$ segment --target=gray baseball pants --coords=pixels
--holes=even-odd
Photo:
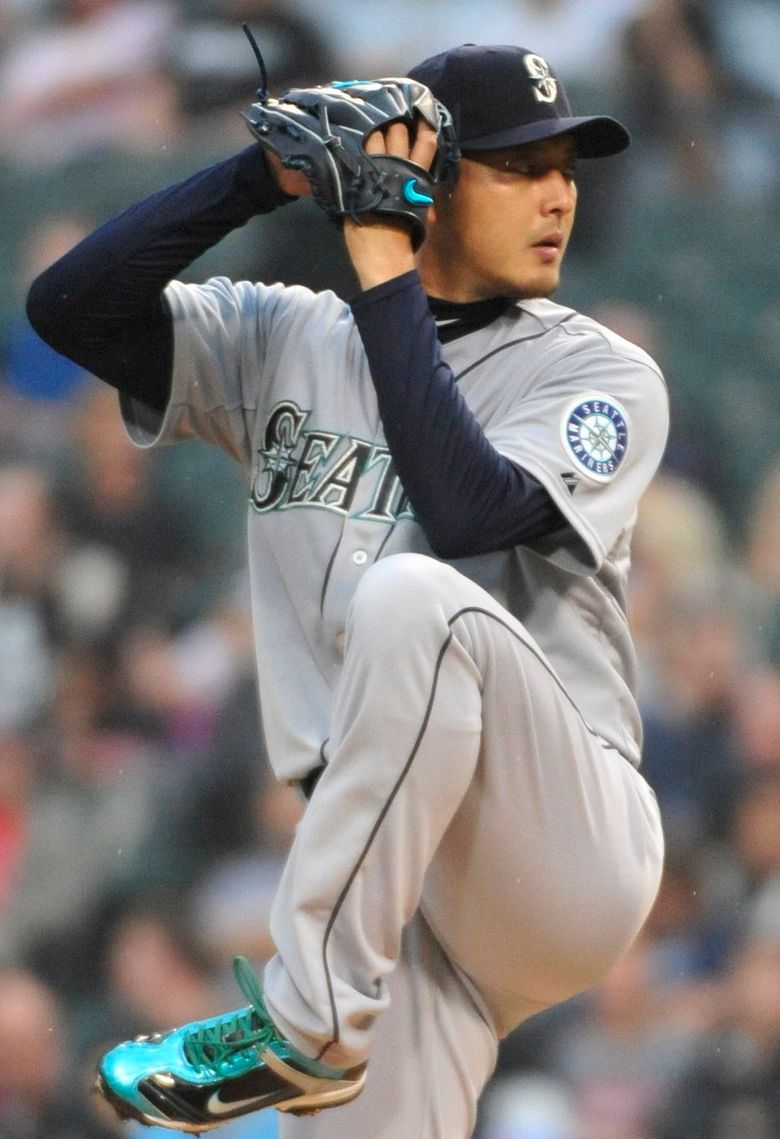
[[[367,1087],[353,1103],[307,1118],[280,1117],[283,1139],[467,1139],[474,1129],[477,1099],[494,1068],[498,1040],[528,1017],[596,984],[637,935],[654,901],[662,872],[663,840],[655,797],[638,770],[591,731],[534,640],[490,595],[450,566],[414,553],[382,559],[365,574],[351,605],[342,671],[334,697],[329,760],[296,833],[273,910],[272,931],[278,951],[265,970],[267,1004],[276,1024],[302,1051],[338,1068],[369,1060]]]

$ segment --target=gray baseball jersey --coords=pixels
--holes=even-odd
[[[249,486],[248,539],[263,718],[272,765],[278,778],[294,781],[319,764],[329,729],[332,690],[341,666],[347,607],[361,577],[376,560],[401,551],[431,552],[390,463],[362,345],[348,306],[332,293],[215,278],[200,286],[174,282],[166,289],[175,324],[175,363],[172,394],[164,419],[132,400],[124,400],[123,411],[132,439],[142,445],[197,436],[224,449],[245,468]],[[459,560],[454,564],[522,622],[541,647],[569,695],[595,733],[634,764],[640,762],[641,730],[636,701],[636,665],[624,609],[629,543],[637,502],[660,462],[668,430],[667,394],[659,369],[646,353],[587,317],[549,300],[524,301],[488,326],[448,344],[445,356],[469,405],[493,446],[543,483],[569,524],[559,534],[535,544]]]

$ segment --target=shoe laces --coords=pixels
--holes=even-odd
[[[183,1049],[188,1062],[201,1071],[212,1071],[220,1075],[228,1075],[237,1068],[245,1069],[246,1063],[239,1063],[241,1053],[266,1047],[277,1036],[264,1005],[260,985],[249,961],[243,955],[234,958],[234,972],[239,988],[250,1003],[249,1007],[195,1025],[184,1032]]]

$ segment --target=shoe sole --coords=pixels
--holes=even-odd
[[[299,1116],[315,1115],[321,1110],[346,1104],[356,1099],[364,1087],[365,1077],[349,1088],[335,1089],[331,1092],[321,1092],[313,1096],[298,1096],[289,1106],[282,1104],[275,1106],[278,1111]]]
[[[275,1106],[278,1111],[295,1115],[312,1115],[325,1108],[338,1106],[352,1101],[359,1095],[365,1085],[366,1071],[365,1065],[351,1070],[351,1078],[335,1080],[332,1088],[323,1088],[323,1081],[310,1076],[296,1068],[291,1066],[269,1048],[262,1053],[262,1058],[267,1067],[278,1075],[289,1085],[299,1084],[300,1094],[287,1103],[283,1102]]]

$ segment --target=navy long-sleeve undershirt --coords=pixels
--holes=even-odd
[[[262,149],[253,144],[238,154],[145,199],[105,223],[43,273],[31,285],[26,310],[33,328],[55,349],[116,388],[163,412],[170,394],[173,360],[173,327],[163,288],[184,268],[228,234],[256,216],[294,199],[281,192],[268,171]]]
[[[161,412],[169,399],[173,361],[172,319],[162,292],[167,283],[230,231],[290,200],[275,184],[259,147],[252,145],[239,154],[141,202],[108,221],[37,278],[29,291],[27,311],[32,325],[50,345],[108,383]],[[534,478],[499,454],[490,444],[459,391],[451,370],[443,359],[435,322],[416,273],[412,272],[362,294],[351,305],[364,344],[388,446],[399,477],[435,554],[452,559],[526,543],[560,529],[564,520],[544,488]]]
[[[362,293],[351,306],[367,355],[386,438],[400,480],[433,549],[440,557],[455,558],[510,547],[559,529],[564,521],[544,488],[525,471],[505,458],[491,445],[457,387],[451,368],[443,359],[434,317],[415,270]]]

